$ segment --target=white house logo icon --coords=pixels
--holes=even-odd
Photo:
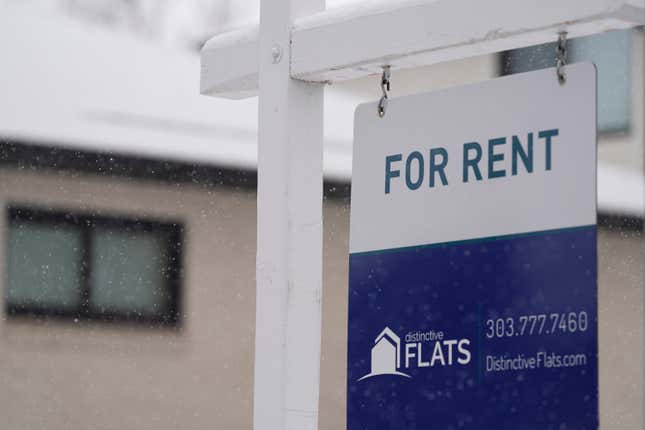
[[[372,348],[371,353],[371,372],[368,374],[358,379],[358,381],[375,376],[384,375],[396,375],[410,378],[410,376],[397,370],[401,365],[401,342],[399,337],[387,326],[375,339],[375,344]]]

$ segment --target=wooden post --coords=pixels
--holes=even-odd
[[[317,429],[319,389],[322,283],[322,176],[323,86],[290,79],[291,26],[296,17],[324,10],[324,0],[263,0],[261,4],[259,42],[259,103],[257,281],[254,401],[254,429],[259,430],[298,429]]]

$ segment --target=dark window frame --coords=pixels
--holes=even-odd
[[[11,317],[18,316],[34,317],[39,319],[48,318],[93,322],[131,322],[149,325],[172,326],[178,327],[181,323],[180,319],[182,279],[182,255],[184,228],[181,222],[168,222],[117,215],[106,215],[63,210],[52,210],[23,205],[10,204],[6,210],[8,226],[7,233],[13,222],[25,222],[50,226],[62,226],[80,230],[82,247],[80,254],[80,272],[81,287],[78,293],[80,297],[79,305],[73,310],[62,309],[49,306],[43,306],[36,303],[18,304],[11,304],[5,291],[4,298],[6,314]],[[165,311],[158,314],[139,314],[135,312],[101,311],[94,308],[91,303],[92,244],[93,234],[97,228],[113,228],[122,230],[159,233],[166,238],[168,270],[165,277],[167,290],[170,296],[168,307]],[[5,240],[7,261],[10,254],[9,240]],[[9,278],[7,265],[5,280],[8,289]]]

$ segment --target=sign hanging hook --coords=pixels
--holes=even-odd
[[[390,91],[390,79],[391,73],[389,64],[383,67],[383,74],[382,72],[380,87],[381,85],[382,96],[378,104],[378,115],[380,118],[384,118],[388,100],[388,91]]]
[[[558,33],[558,42],[556,48],[556,71],[558,82],[562,85],[564,85],[566,81],[566,75],[564,69],[567,63],[567,31],[562,31]]]

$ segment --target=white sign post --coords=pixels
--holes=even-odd
[[[393,70],[420,66],[556,40],[559,31],[568,31],[569,38],[645,24],[645,8],[640,0],[546,0],[539,2],[508,0],[435,0],[375,1],[366,6],[324,11],[324,0],[263,0],[261,4],[261,26],[216,36],[207,42],[202,52],[201,93],[239,99],[260,93],[258,165],[258,228],[254,429],[315,429],[317,425],[322,277],[322,84],[381,73],[382,66],[391,65]]]
[[[259,82],[260,86],[258,168],[258,219],[256,325],[254,397],[254,428],[277,429],[316,429],[317,419],[321,316],[322,276],[322,157],[323,85],[306,83],[290,79],[289,60],[290,30],[293,19],[299,14],[316,12],[324,8],[323,0],[276,0],[261,3]]]

